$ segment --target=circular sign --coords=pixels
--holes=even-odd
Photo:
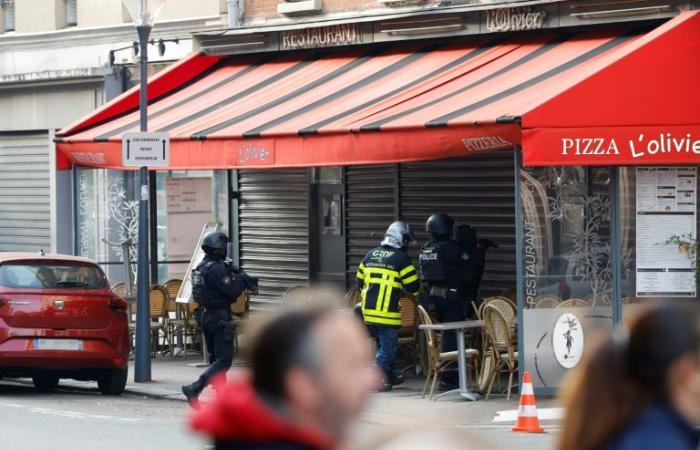
[[[580,320],[573,313],[565,313],[558,318],[555,324],[552,334],[552,346],[555,358],[560,365],[566,369],[571,369],[577,366],[581,359],[584,348],[584,334]]]

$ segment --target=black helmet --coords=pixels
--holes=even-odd
[[[223,259],[226,257],[228,250],[228,244],[229,240],[226,234],[219,231],[213,231],[206,234],[202,242],[202,248],[207,255],[218,258]]]
[[[452,237],[454,221],[448,214],[444,213],[435,213],[430,216],[426,222],[426,231],[434,235],[446,236],[447,237]]]

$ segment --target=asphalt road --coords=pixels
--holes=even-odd
[[[206,442],[189,432],[186,427],[187,405],[182,402],[127,396],[113,398],[90,392],[59,391],[49,394],[37,394],[32,386],[19,384],[2,380],[0,384],[0,449],[43,450],[65,449],[70,450],[119,450],[130,449],[134,450],[165,449],[171,450],[188,449],[206,449]]]

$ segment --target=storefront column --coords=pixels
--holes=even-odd
[[[232,255],[230,255],[235,265],[240,267],[240,238],[239,215],[239,193],[238,189],[239,183],[239,174],[238,170],[229,170],[227,178],[228,182],[229,214],[228,212],[229,232],[229,238],[232,245]]]
[[[517,325],[518,341],[520,347],[524,341],[524,307],[525,303],[524,298],[524,262],[522,252],[523,246],[524,226],[522,218],[521,178],[522,160],[521,148],[517,147],[513,150],[514,158],[514,180],[515,230],[516,228],[515,239],[516,275],[517,309],[517,317],[518,321]],[[520,380],[520,374],[525,363],[524,351],[521,349],[518,353],[518,380]]]
[[[613,322],[613,326],[617,326],[621,323],[622,313],[622,305],[621,286],[622,264],[621,243],[620,236],[621,230],[620,223],[621,211],[620,204],[619,167],[610,167],[611,185],[610,197],[611,201],[611,260],[611,268],[612,272],[611,281],[611,295]]]

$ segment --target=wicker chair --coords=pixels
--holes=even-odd
[[[483,313],[484,309],[488,304],[498,309],[504,316],[508,322],[512,322],[516,316],[517,308],[513,302],[506,298],[497,296],[485,299],[480,308],[480,315],[483,319]]]
[[[545,295],[541,295],[536,298],[534,308],[537,309],[553,309],[557,307],[562,301],[558,296],[546,294]]]
[[[612,306],[612,302],[610,296],[604,293],[605,294],[592,294],[585,298],[586,303],[591,307],[600,306]]]
[[[357,304],[361,302],[362,298],[362,291],[359,287],[355,287],[346,293],[345,298],[345,303],[350,309],[354,308]]]
[[[417,304],[413,297],[403,294],[399,299],[399,306],[401,314],[401,326],[398,337],[398,350],[401,351],[403,350],[408,357],[411,364],[402,370],[403,373],[413,368],[418,367],[419,362],[418,335],[418,325],[419,321],[417,308]]]
[[[512,336],[509,319],[503,314],[499,308],[492,304],[487,304],[483,310],[483,315],[487,338],[489,342],[493,360],[495,363],[495,369],[488,384],[486,398],[489,398],[495,379],[500,373],[505,372],[509,373],[509,379],[507,391],[507,399],[510,400],[513,383],[513,378],[517,371],[518,352],[516,348],[514,340]]]
[[[246,290],[238,298],[235,302],[231,304],[231,310],[235,327],[234,345],[236,349],[240,348],[238,339],[245,321],[248,319],[250,311],[250,292]]]
[[[123,282],[119,282],[112,286],[111,291],[115,294],[123,299],[125,297],[126,289],[126,284]]]
[[[458,361],[458,351],[446,352],[441,352],[440,345],[433,330],[422,330],[425,338],[427,358],[428,360],[428,369],[423,392],[424,399],[428,389],[428,385],[430,385],[430,390],[429,399],[432,399],[436,383],[440,374],[449,371],[453,371],[456,369],[446,367],[451,363]],[[479,351],[475,349],[466,349],[467,371],[467,376],[471,367],[474,377],[478,376]],[[433,324],[431,317],[423,307],[418,304],[417,309],[421,324]]]
[[[166,328],[166,323],[165,319],[168,300],[168,293],[161,285],[152,285],[149,294],[150,312],[149,316],[150,320],[151,340],[151,351],[155,356],[161,335],[164,339],[164,342],[170,346],[168,339]],[[133,302],[130,306],[130,316],[136,317],[137,312],[137,304]],[[135,319],[129,324],[130,332],[134,336],[136,326]]]
[[[182,317],[179,319],[172,319],[168,320],[169,336],[175,336],[182,333],[183,339],[183,356],[186,357],[188,348],[188,337],[194,342],[195,337],[199,336],[200,331],[194,318],[194,311],[198,306],[196,302],[191,302],[185,305],[182,305]],[[172,357],[176,356],[172,353],[171,352]]]
[[[182,284],[182,279],[171,279],[162,284],[162,287],[168,292],[168,305],[165,314],[165,331],[167,335],[167,339],[170,345],[171,355],[173,350],[175,335],[171,334],[172,329],[169,325],[170,320],[178,318],[178,308],[180,308],[176,301],[179,292]]]
[[[590,305],[584,300],[576,298],[571,298],[561,303],[556,307],[557,309],[568,308],[578,308],[589,307]]]

